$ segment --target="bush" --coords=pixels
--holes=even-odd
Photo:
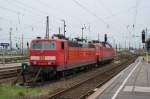
[[[25,96],[24,92],[18,92],[18,96]]]

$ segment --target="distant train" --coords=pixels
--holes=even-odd
[[[30,71],[34,72],[38,72],[40,69],[40,72],[43,74],[50,75],[57,74],[55,73],[66,71],[80,68],[95,64],[99,64],[101,62],[108,60],[112,60],[115,53],[114,49],[112,48],[110,44],[103,42],[93,42],[85,43],[76,41],[72,41],[64,39],[56,38],[37,38],[32,40],[29,49],[29,55]]]

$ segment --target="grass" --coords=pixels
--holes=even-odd
[[[29,88],[21,86],[14,86],[3,84],[4,85],[0,85],[0,99],[14,99],[18,96],[26,96],[35,95],[41,93],[47,92],[47,90],[46,89],[38,88]]]

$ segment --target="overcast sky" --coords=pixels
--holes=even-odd
[[[141,40],[141,31],[146,28],[150,29],[150,15],[149,11],[150,7],[150,0],[0,0],[0,37],[0,42],[9,42],[9,29],[12,28],[12,33],[13,45],[20,41],[22,34],[24,35],[24,45],[26,45],[26,42],[38,36],[45,37],[45,30],[46,16],[49,16],[50,28],[50,35],[58,33],[58,27],[61,27],[61,33],[63,33],[63,24],[62,19],[66,20],[66,26],[67,24],[66,31],[67,29],[66,35],[72,38],[77,37],[81,37],[81,28],[85,23],[86,28],[84,31],[84,38],[86,35],[88,39],[98,39],[98,32],[102,42],[106,32],[108,35],[108,39],[111,44],[114,45],[114,43],[120,44],[124,47],[126,41],[126,46],[130,45],[129,44],[133,46],[136,42],[136,47],[139,47]]]

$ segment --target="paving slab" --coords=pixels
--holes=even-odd
[[[150,64],[149,64],[142,60],[142,57],[138,57],[137,60],[125,69],[116,76],[113,78],[103,86],[101,88],[97,89],[95,93],[88,97],[88,99],[150,99]]]

